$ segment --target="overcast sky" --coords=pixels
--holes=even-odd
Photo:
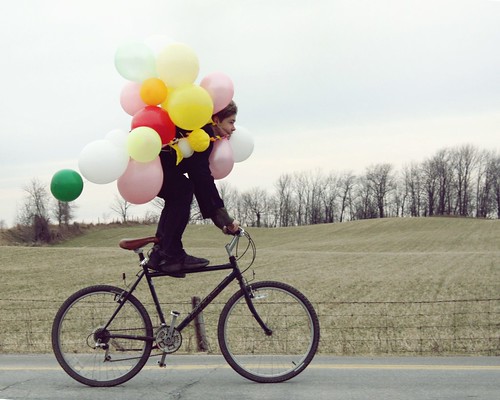
[[[359,174],[369,165],[390,161],[398,170],[406,163],[422,161],[440,149],[470,143],[482,149],[500,151],[500,1],[486,0],[255,0],[251,1],[105,0],[70,1],[64,0],[3,0],[0,18],[0,87],[2,91],[0,113],[0,219],[11,226],[26,195],[23,189],[34,177],[48,185],[53,174],[63,168],[78,169],[78,155],[85,145],[104,136],[113,129],[129,130],[131,118],[120,106],[119,95],[126,82],[115,69],[113,60],[116,48],[126,40],[145,40],[152,35],[165,35],[193,47],[200,61],[199,81],[208,73],[221,70],[231,77],[235,86],[235,98],[240,110],[237,123],[252,131],[256,149],[247,161],[237,164],[226,181],[241,192],[260,185],[271,190],[281,174],[320,169],[324,172],[351,170]],[[77,201],[77,220],[88,221],[113,217],[110,208],[117,184],[98,185],[86,181],[84,191]],[[141,215],[146,206],[132,208],[132,214]]]

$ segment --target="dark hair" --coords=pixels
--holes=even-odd
[[[221,121],[233,115],[237,115],[238,110],[237,106],[234,101],[231,100],[231,101],[226,107],[215,114],[214,113],[213,117],[216,117]]]

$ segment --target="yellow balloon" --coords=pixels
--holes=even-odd
[[[210,143],[210,138],[208,134],[202,129],[197,129],[192,131],[187,138],[189,144],[194,151],[199,152],[203,152],[209,147]]]
[[[130,132],[127,138],[127,149],[131,158],[139,162],[146,163],[153,161],[157,157],[161,150],[162,146],[162,142],[158,133],[154,129],[143,126],[134,129]]]
[[[158,75],[165,83],[169,87],[176,88],[188,84],[192,84],[196,79],[199,72],[199,61],[195,52],[188,46],[182,43],[173,43],[162,50],[157,57],[156,64]]]
[[[210,121],[213,111],[213,102],[211,97],[205,89],[197,85],[193,84],[174,89],[169,95],[166,103],[167,111],[175,125],[183,129],[191,131],[202,127]]]
[[[160,107],[166,111],[168,112],[168,103],[171,96],[170,96],[174,89],[167,87],[167,95],[165,99],[161,102]]]
[[[168,145],[171,147],[175,150],[176,154],[176,165],[180,165],[178,164],[182,161],[184,157],[180,148],[178,144],[179,143],[175,143],[175,144]]]
[[[142,83],[140,91],[140,97],[146,104],[151,105],[157,105],[165,101],[167,97],[168,91],[167,87],[164,82],[160,79],[156,78],[149,78]]]

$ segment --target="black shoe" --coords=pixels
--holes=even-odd
[[[159,269],[163,272],[179,274],[180,273],[184,275],[183,272],[189,270],[206,267],[209,263],[209,260],[192,256],[190,255],[184,254],[177,257],[166,256],[159,264]]]
[[[172,273],[176,270],[181,269],[175,265],[173,266],[172,271],[164,271],[162,267],[166,264],[169,265],[171,264],[166,260],[172,260],[172,257],[169,257],[166,253],[161,250],[159,245],[155,245],[151,250],[148,261],[147,266],[151,269],[162,272],[173,272],[169,275],[181,278],[185,277],[185,273]],[[182,256],[183,259],[187,254],[184,254],[176,258],[178,259]]]
[[[147,265],[150,269],[158,270],[159,271],[160,270],[159,266],[162,261],[166,256],[160,249],[159,245],[155,245],[151,250],[150,254],[149,252],[149,257]]]
[[[172,276],[182,278],[186,275],[183,271],[193,269],[206,267],[209,263],[209,260],[188,255],[184,252],[177,256],[169,256],[161,250],[159,246],[155,245],[150,252],[147,266],[151,269],[158,271],[165,272]]]

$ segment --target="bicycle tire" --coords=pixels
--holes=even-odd
[[[52,328],[52,347],[57,360],[66,373],[77,381],[90,386],[103,387],[115,386],[124,383],[136,375],[143,367],[149,358],[152,347],[152,340],[135,340],[124,338],[106,338],[107,333],[153,337],[153,330],[151,320],[145,308],[139,300],[131,294],[128,298],[105,332],[103,329],[123,299],[126,291],[116,287],[105,285],[97,285],[82,289],[72,295],[62,304],[55,317]],[[104,347],[96,346],[100,336]]]
[[[248,286],[251,290],[252,302],[258,314],[269,328],[274,332],[268,337],[253,316],[246,302],[243,290],[238,291],[228,300],[221,313],[218,325],[218,339],[221,351],[228,364],[240,375],[250,380],[261,383],[276,383],[285,381],[294,377],[303,371],[313,359],[319,345],[320,329],[318,317],[311,303],[300,291],[285,283],[269,281],[263,281]]]

